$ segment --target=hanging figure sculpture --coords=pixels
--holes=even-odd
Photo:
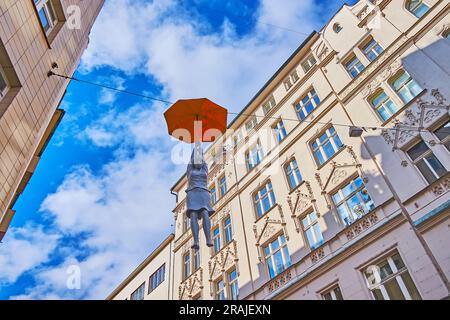
[[[199,248],[199,220],[203,219],[203,228],[206,240],[207,246],[212,248],[213,244],[211,238],[211,226],[210,217],[214,212],[211,206],[210,193],[207,187],[208,167],[204,159],[201,142],[196,142],[192,153],[190,162],[187,167],[188,188],[186,189],[187,197],[187,210],[186,214],[190,221],[191,229],[193,234],[194,242],[192,246],[193,249],[198,250]]]

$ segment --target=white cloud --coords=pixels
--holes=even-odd
[[[10,228],[4,240],[4,243],[0,244],[0,264],[1,268],[0,277],[0,283],[11,283],[16,281],[18,277],[24,273],[32,270],[48,260],[50,254],[55,248],[59,237],[55,234],[47,233],[43,231],[41,226],[27,225],[21,228]]]

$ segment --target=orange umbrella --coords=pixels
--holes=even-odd
[[[164,114],[168,128],[168,133],[178,139],[188,143],[192,143],[197,141],[208,142],[212,142],[219,136],[224,133],[227,127],[227,109],[224,108],[205,98],[193,99],[179,100],[168,109]]]

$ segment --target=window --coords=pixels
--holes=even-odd
[[[345,67],[348,72],[352,78],[355,78],[359,73],[363,71],[365,67],[364,66],[354,54],[348,61],[349,62],[345,63]]]
[[[194,272],[200,268],[201,262],[200,250],[193,250],[193,270]]]
[[[262,216],[272,208],[276,203],[275,197],[273,191],[271,182],[269,180],[262,188],[258,190],[254,196],[254,199],[257,215],[258,218]]]
[[[238,300],[239,290],[238,282],[238,278],[236,270],[237,269],[233,269],[232,271],[228,273],[228,281],[230,292],[230,296],[231,300]]]
[[[234,137],[233,135],[233,143],[234,147],[237,147],[242,140],[243,140],[243,136],[242,131],[238,131]]]
[[[216,282],[216,299],[219,300],[225,300],[226,298],[226,293],[225,295],[226,290],[224,281],[222,280],[224,279],[221,279]]]
[[[58,22],[57,19],[52,1],[50,0],[34,0],[34,3],[38,12],[39,18],[42,25],[47,35],[50,31],[56,24]]]
[[[190,219],[188,217],[186,213],[184,213],[183,216],[183,232],[186,232],[190,227]]]
[[[159,269],[150,276],[149,281],[149,293],[151,292],[155,289],[164,281],[165,277],[165,264],[163,264]]]
[[[187,252],[183,257],[183,279],[187,279],[190,276],[191,272],[191,265],[190,252]]]
[[[314,65],[315,65],[317,61],[316,61],[315,57],[311,54],[301,63],[302,68],[306,74]]]
[[[304,95],[296,105],[295,107],[298,117],[302,120],[303,120],[320,104],[320,100],[317,95],[314,89],[311,89],[309,92]]]
[[[375,60],[383,51],[383,48],[372,38],[370,38],[369,42],[361,48],[366,57],[371,61]]]
[[[276,239],[263,247],[265,258],[269,271],[270,278],[272,279],[276,276],[281,273],[289,267],[291,266],[291,260],[286,243],[284,233]]]
[[[323,300],[344,300],[339,286],[337,285],[321,294],[323,295],[322,296]]]
[[[291,71],[290,77],[292,81],[292,83],[296,83],[299,79],[299,78],[298,74],[296,70],[295,69],[292,73]]]
[[[285,171],[289,184],[290,189],[292,190],[296,188],[302,181],[302,177],[298,168],[297,163],[295,159],[292,159],[285,167]]]
[[[416,166],[425,178],[430,184],[432,183],[447,173],[447,171],[431,150],[423,140],[421,141],[408,150],[407,153]]]
[[[130,300],[142,300],[144,299],[145,287],[145,282],[139,286],[131,295]]]
[[[222,197],[226,194],[227,190],[226,178],[224,174],[219,180],[220,196]]]
[[[412,100],[414,98],[420,93],[421,93],[422,89],[412,78],[406,71],[402,70],[392,79],[391,78],[390,82],[393,88],[397,93],[405,104]]]
[[[444,31],[442,35],[444,38],[449,39],[450,39],[450,29],[448,29]]]
[[[210,189],[210,200],[212,204],[215,204],[217,201],[217,196],[216,187],[214,186],[213,185]]]
[[[367,281],[367,285],[375,300],[421,300],[420,295],[406,267],[399,254],[395,253],[380,262],[370,266],[363,272]]]
[[[286,130],[284,126],[284,124],[282,120],[280,120],[272,127],[275,133],[276,139],[277,137],[277,142],[281,142],[287,135]]]
[[[406,7],[408,11],[409,11],[413,14],[418,18],[420,18],[429,10],[429,6],[422,1],[420,0],[411,0],[406,3]]]
[[[323,238],[318,220],[317,214],[314,212],[312,212],[308,214],[302,219],[302,222],[303,230],[306,236],[308,242],[311,249],[315,249],[323,243]]]
[[[251,116],[250,120],[246,122],[245,126],[247,131],[251,131],[257,124],[257,119],[255,115]]]
[[[262,147],[261,146],[259,142],[258,141],[248,152],[247,150],[246,157],[247,169],[250,170],[256,166],[260,163],[263,157]]]
[[[283,82],[284,86],[286,90],[286,91],[290,89],[292,86],[291,80],[289,76],[288,78],[286,78]]]
[[[348,226],[368,212],[374,209],[375,206],[368,193],[361,178],[359,177],[351,181],[332,195],[332,199],[337,209],[339,215],[344,224]]]
[[[213,247],[214,253],[216,253],[220,251],[221,247],[221,242],[220,229],[221,228],[217,227],[214,229],[213,230],[212,238],[213,242]]]
[[[334,128],[335,127],[329,127],[325,132],[312,142],[312,147],[315,158],[317,162],[321,165],[331,158],[336,152],[344,146],[341,141]]]
[[[264,115],[267,115],[274,106],[275,108],[276,103],[274,98],[272,95],[262,106],[263,111]],[[256,123],[255,124],[256,126]]]
[[[9,86],[6,75],[4,72],[3,68],[0,65],[0,101],[2,97],[4,97],[9,89]]]
[[[381,91],[369,100],[372,106],[377,112],[380,117],[385,121],[392,117],[399,109],[386,93],[383,91]]]
[[[223,222],[224,234],[225,243],[227,244],[231,242],[233,238],[231,222],[231,218],[230,217],[226,217]]]
[[[439,140],[441,144],[445,146],[449,152],[450,150],[450,121],[447,121],[447,122],[434,131],[434,133]]]

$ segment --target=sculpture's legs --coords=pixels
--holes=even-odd
[[[206,243],[208,247],[212,247],[213,245],[211,238],[211,223],[208,211],[206,210],[202,210],[201,215],[202,213],[203,224],[203,228],[206,240]]]
[[[192,246],[192,249],[198,250],[199,248],[199,232],[198,213],[196,212],[191,212],[190,221],[191,228],[194,240],[194,242]]]

